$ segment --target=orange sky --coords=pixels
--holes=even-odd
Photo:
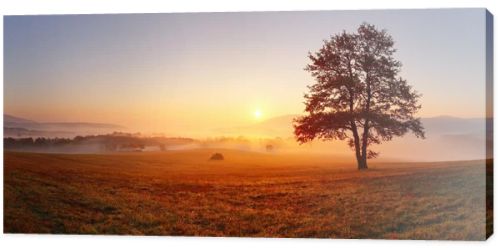
[[[307,53],[319,49],[324,39],[343,30],[353,31],[359,24],[365,21],[386,29],[395,38],[396,56],[403,64],[401,75],[423,95],[420,116],[427,117],[442,115],[462,117],[485,117],[484,56],[484,29],[477,29],[484,24],[484,10],[469,10],[316,12],[168,14],[146,15],[27,16],[7,17],[5,23],[4,113],[41,121],[76,121],[112,123],[123,125],[135,131],[176,133],[207,128],[244,126],[277,116],[302,113],[303,109],[303,95],[312,79],[303,69],[308,62]],[[263,114],[258,120],[254,115],[257,109]]]

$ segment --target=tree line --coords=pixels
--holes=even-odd
[[[122,151],[120,150],[130,151],[134,150],[139,151],[148,146],[153,146],[158,147],[159,150],[166,150],[166,147],[170,145],[188,144],[194,142],[194,140],[189,138],[148,137],[138,137],[137,135],[124,133],[112,133],[114,134],[100,135],[78,136],[71,138],[58,138],[34,137],[16,138],[10,137],[4,138],[4,148],[8,150],[15,150],[30,149],[41,150],[51,148],[67,148],[93,145],[99,147],[96,149],[103,151]]]

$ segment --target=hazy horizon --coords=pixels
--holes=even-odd
[[[303,154],[327,155],[336,159],[340,157],[347,158],[352,157],[352,151],[344,141],[336,141],[324,142],[320,140],[302,145],[295,141],[291,119],[296,115],[287,115],[268,119],[261,122],[238,127],[234,127],[204,128],[200,127],[192,131],[186,130],[181,133],[150,134],[141,132],[141,137],[162,136],[168,138],[174,138],[178,137],[194,139],[196,141],[180,146],[174,146],[169,150],[188,150],[205,148],[243,150],[247,151],[266,152],[266,146],[270,144],[274,147],[273,153],[292,154]],[[377,151],[381,152],[380,161],[443,161],[481,159],[486,155],[486,145],[489,135],[486,129],[486,119],[478,118],[461,118],[443,116],[421,119],[426,131],[426,140],[418,139],[410,135],[404,136],[374,147]],[[126,128],[105,128],[97,127],[91,128],[85,125],[66,127],[62,125],[34,126],[33,135],[24,131],[6,130],[5,126],[10,127],[26,127],[22,125],[12,125],[4,121],[4,134],[15,138],[29,137],[72,138],[76,136],[94,135],[99,134],[103,135],[118,131],[122,132],[137,133]],[[78,147],[75,151],[86,153],[100,152],[99,146],[95,145],[91,147]],[[55,130],[62,131],[67,130],[74,132],[59,133]],[[68,149],[58,149],[64,151],[73,151]],[[48,149],[38,149],[44,152]]]
[[[257,119],[246,124],[240,124],[232,126],[227,126],[221,125],[213,127],[206,127],[201,130],[199,128],[192,131],[186,129],[179,133],[164,130],[162,131],[143,131],[120,124],[112,123],[104,123],[100,121],[68,120],[69,121],[52,121],[48,120],[42,121],[20,116],[13,114],[4,113],[4,116],[10,116],[18,119],[29,120],[33,122],[45,124],[91,124],[101,124],[116,127],[116,132],[133,133],[139,133],[145,135],[160,135],[160,134],[171,137],[181,137],[204,138],[221,137],[228,136],[228,133],[223,131],[230,129],[246,128],[248,127],[257,126],[285,118],[296,118],[302,114],[283,114],[268,118]],[[436,115],[438,116],[425,117],[421,117],[422,120],[445,118],[465,120],[490,119],[492,119],[487,117],[460,117],[448,115]],[[247,135],[244,133],[237,133],[229,133],[232,136],[238,136],[252,138],[268,138],[279,137],[283,135]],[[290,130],[293,128],[293,123],[289,123]],[[288,136],[293,137],[293,133]],[[86,135],[85,133],[81,133],[82,135]]]

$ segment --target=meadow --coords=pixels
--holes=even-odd
[[[199,149],[167,152],[95,154],[53,154],[4,152],[4,233],[102,234],[135,235],[275,237],[428,239],[455,239],[482,240],[486,238],[485,161],[409,163],[394,163],[372,162],[369,170],[360,172],[349,159],[310,155],[261,153],[222,149]],[[214,152],[222,153],[225,160],[208,160]]]

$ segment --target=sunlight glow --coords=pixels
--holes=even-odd
[[[258,108],[256,111],[255,109],[254,115],[255,119],[260,119],[262,117],[262,113]]]

